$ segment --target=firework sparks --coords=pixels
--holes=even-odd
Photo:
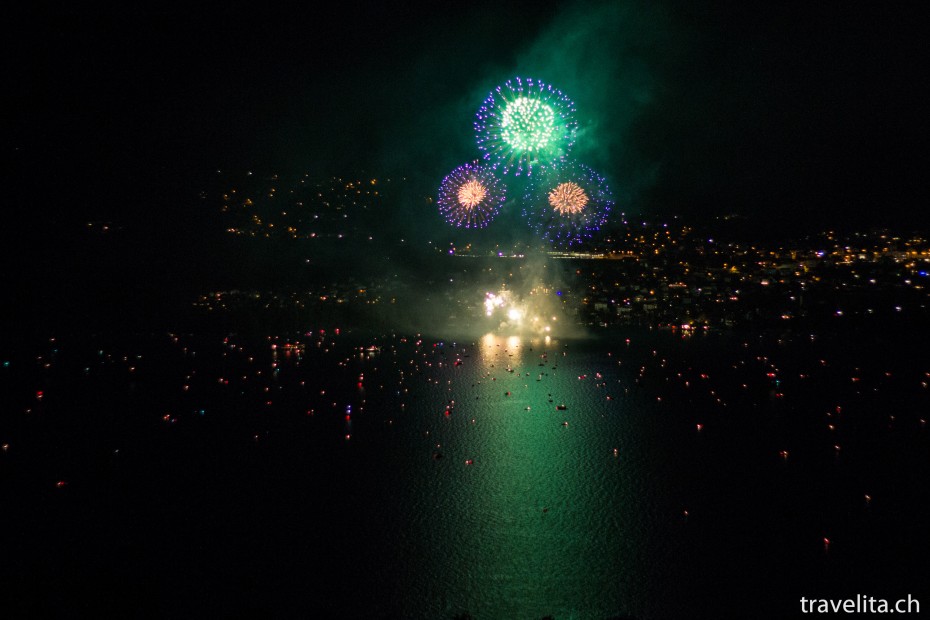
[[[536,151],[544,149],[548,144],[555,130],[555,114],[550,106],[535,99],[524,97],[519,97],[507,105],[503,110],[501,120],[501,137],[516,150],[527,151]]]
[[[467,228],[482,228],[487,226],[496,216],[505,199],[506,189],[489,168],[474,164],[465,164],[452,171],[443,181],[439,189],[438,207],[441,213],[450,224]]]
[[[487,316],[492,316],[495,309],[504,305],[505,301],[503,295],[499,296],[489,292],[486,295],[484,303]]]
[[[491,92],[477,113],[475,128],[478,148],[484,152],[483,156],[495,169],[500,168],[503,173],[532,174],[535,167],[564,159],[574,143],[577,127],[574,103],[559,90],[539,80],[518,78],[508,81]]]
[[[589,200],[583,189],[574,182],[563,182],[556,186],[548,195],[549,204],[562,216],[580,213],[588,202]]]
[[[608,214],[613,205],[613,198],[605,180],[588,166],[576,162],[549,167],[539,175],[536,183],[530,187],[524,197],[524,214],[540,236],[556,246],[570,246],[591,237],[606,222]]]
[[[459,203],[464,207],[470,209],[478,206],[487,195],[487,188],[480,182],[473,179],[461,185],[457,194]]]

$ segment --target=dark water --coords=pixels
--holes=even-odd
[[[925,595],[928,580],[927,479],[929,471],[927,371],[907,353],[908,344],[778,335],[678,334],[638,331],[579,341],[545,341],[498,337],[463,343],[415,337],[317,334],[273,339],[181,336],[87,337],[6,347],[1,383],[5,396],[0,427],[4,550],[2,572],[8,608],[22,616],[81,611],[135,616],[252,615],[379,618],[568,618],[793,617],[802,598]],[[300,340],[304,348],[287,352],[283,344]]]

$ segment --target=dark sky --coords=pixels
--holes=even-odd
[[[534,75],[560,87],[576,101],[581,130],[575,154],[607,174],[624,210],[649,214],[683,213],[693,218],[737,211],[797,231],[835,221],[912,226],[923,218],[927,101],[918,94],[927,75],[919,3],[608,2],[604,3],[433,3],[430,7],[347,4],[296,14],[268,10],[246,15],[187,16],[150,13],[102,17],[83,14],[25,15],[9,21],[5,38],[7,146],[13,185],[11,211],[30,223],[104,218],[129,222],[186,217],[184,195],[194,195],[211,170],[222,168],[317,174],[406,174],[429,189],[455,165],[476,157],[471,130],[473,113],[492,86],[514,75]]]

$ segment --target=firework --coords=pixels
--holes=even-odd
[[[440,212],[450,224],[467,228],[484,228],[496,216],[505,199],[506,189],[489,168],[476,164],[464,164],[451,172],[443,181],[439,189],[438,203]]]
[[[495,295],[494,293],[488,292],[485,297],[484,304],[487,316],[491,316],[496,308],[501,307],[506,304],[505,294]]]
[[[572,181],[560,183],[548,193],[548,202],[560,216],[568,216],[581,213],[589,201],[589,198],[583,189],[579,185]]]
[[[540,236],[554,244],[560,246],[576,244],[589,237],[603,225],[613,204],[612,196],[604,178],[587,166],[579,163],[568,163],[557,166],[548,167],[539,174],[537,179],[524,196],[524,214]]]
[[[518,78],[508,81],[491,92],[478,111],[475,127],[478,148],[483,151],[483,157],[496,169],[500,168],[503,173],[530,174],[539,166],[563,160],[574,144],[577,126],[574,103],[559,90],[539,80]]]

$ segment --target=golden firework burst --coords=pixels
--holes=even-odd
[[[590,200],[582,188],[574,182],[562,182],[547,194],[550,205],[562,216],[580,213]]]
[[[457,195],[459,203],[464,207],[469,208],[473,208],[481,203],[485,198],[487,194],[487,189],[479,181],[472,179],[460,186]]]

